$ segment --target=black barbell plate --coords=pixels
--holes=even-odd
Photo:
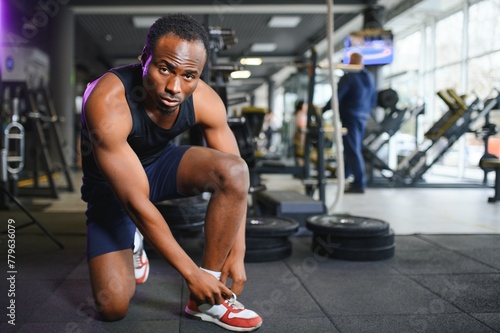
[[[166,221],[168,225],[173,224],[177,225],[180,224],[189,224],[204,221],[206,216],[206,213],[189,215],[184,215],[176,213],[172,213],[164,212],[160,211],[160,212]]]
[[[203,227],[208,203],[208,199],[205,199],[201,194],[196,196],[166,200],[155,204],[155,205],[164,218],[171,229],[176,230],[182,229],[183,230],[198,229]]]
[[[288,257],[292,254],[292,244],[288,239],[286,245],[270,249],[260,250],[251,250],[247,249],[245,256],[245,262],[264,262],[280,260],[284,259]]]
[[[246,236],[246,249],[251,250],[270,249],[284,246],[288,243],[288,236],[274,237],[252,237]]]
[[[391,108],[395,107],[399,100],[398,93],[394,90],[389,88],[384,90],[379,91],[377,97],[377,101],[378,105],[384,108]]]
[[[182,198],[171,199],[156,203],[155,206],[160,210],[164,212],[174,213],[187,215],[205,213],[207,209],[208,204],[208,200],[204,198],[200,195],[197,196]]]
[[[346,249],[371,249],[385,247],[389,246],[394,245],[395,237],[394,232],[391,228],[387,234],[379,236],[371,237],[348,238],[336,237],[329,234],[323,234],[313,233],[313,250],[320,244],[322,247],[327,248],[332,250],[348,248]]]
[[[288,236],[293,234],[297,232],[299,228],[300,223],[294,220],[286,218],[280,217],[255,217],[249,216],[246,220],[246,236],[267,237]]]
[[[367,217],[344,214],[333,214],[331,215],[318,215],[307,218],[306,223],[306,227],[315,233],[326,234],[330,234],[336,237],[349,237],[353,238],[362,237],[373,237],[385,235],[389,232],[389,224],[384,221]]]

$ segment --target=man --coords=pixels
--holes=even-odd
[[[219,96],[200,78],[209,50],[208,37],[204,27],[188,16],[177,14],[158,19],[150,28],[139,64],[115,68],[89,84],[84,96],[82,116],[82,136],[83,174],[82,199],[87,202],[88,248],[88,261],[93,294],[102,319],[108,321],[118,320],[125,317],[137,283],[146,282],[150,265],[142,246],[142,235],[184,278],[190,291],[190,296],[185,309],[187,314],[212,322],[229,330],[250,331],[259,328],[263,321],[255,312],[246,309],[235,299],[243,290],[246,279],[244,264],[245,246],[245,227],[249,176],[246,164],[240,157],[235,139],[226,121],[226,110]],[[205,247],[201,267],[198,267],[174,239],[168,225],[153,203],[171,198],[195,195],[207,191],[212,193],[205,220]],[[176,147],[169,141],[197,123],[202,127],[208,147]],[[226,284],[228,277],[233,281],[230,289]]]
[[[339,113],[342,126],[347,129],[347,133],[343,137],[344,154],[345,164],[345,177],[353,176],[354,180],[344,193],[364,193],[366,185],[365,165],[362,153],[362,142],[364,138],[367,121],[373,108],[376,106],[376,88],[374,76],[367,69],[362,66],[362,55],[358,53],[352,53],[350,57],[350,65],[354,65],[361,66],[359,71],[354,71],[348,72],[339,79],[337,90],[338,94]],[[323,112],[331,109],[331,100],[323,107]]]

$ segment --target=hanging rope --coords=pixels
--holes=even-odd
[[[326,0],[327,4],[327,10],[326,31],[328,48],[327,53],[329,68],[329,77],[332,89],[332,101],[331,105],[334,113],[333,119],[334,131],[334,141],[337,148],[336,151],[336,157],[337,165],[336,174],[338,182],[337,193],[334,201],[331,206],[327,207],[329,213],[333,212],[343,197],[345,186],[344,157],[343,159],[343,147],[341,129],[341,124],[338,105],[337,87],[334,75],[333,52],[334,21],[333,8],[334,7],[333,0]]]

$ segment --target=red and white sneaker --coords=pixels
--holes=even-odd
[[[258,329],[262,324],[262,319],[258,314],[251,310],[246,309],[241,303],[236,300],[236,296],[233,292],[233,296],[220,305],[213,305],[207,304],[197,305],[195,301],[190,299],[184,311],[189,315],[199,318],[204,321],[211,322],[224,328],[231,331],[242,332],[248,332]]]
[[[140,284],[145,283],[148,278],[149,274],[150,267],[148,258],[145,251],[143,247],[143,237],[137,229],[134,241],[134,246],[136,250],[133,255],[134,261],[134,268],[135,274],[136,284]]]

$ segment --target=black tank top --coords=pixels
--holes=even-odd
[[[126,97],[132,117],[132,129],[126,140],[139,158],[143,166],[150,164],[159,156],[171,140],[188,129],[195,125],[195,118],[193,104],[192,95],[182,103],[176,120],[173,126],[168,130],[161,127],[154,123],[149,117],[145,111],[143,102],[146,96],[146,92],[142,82],[142,67],[138,64],[133,64],[111,69],[110,71],[119,77],[125,88]],[[82,109],[81,123],[82,121],[81,144],[83,179],[83,184],[91,182],[101,182],[105,180],[97,165],[93,155],[86,123],[83,110]]]

